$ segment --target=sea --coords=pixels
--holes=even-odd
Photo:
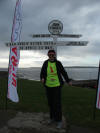
[[[65,67],[65,71],[66,70],[68,75],[70,79],[77,80],[97,80],[98,76],[98,67]],[[39,81],[40,79],[40,74],[41,68],[39,67],[32,67],[30,68],[18,68],[17,77],[20,78],[24,79],[33,80]],[[0,68],[0,71],[8,71],[8,69],[6,68]]]

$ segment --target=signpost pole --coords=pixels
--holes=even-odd
[[[53,41],[56,45],[57,43],[57,36],[53,36]],[[57,58],[57,44],[56,46],[55,44],[54,49],[56,53],[56,60]]]

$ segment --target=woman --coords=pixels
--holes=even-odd
[[[49,59],[44,62],[41,70],[40,77],[41,81],[44,85],[46,89],[47,98],[50,111],[50,119],[49,124],[55,121],[57,122],[57,128],[61,128],[63,124],[62,121],[62,115],[61,98],[61,89],[64,83],[62,76],[63,76],[66,82],[70,85],[71,85],[70,79],[68,77],[67,73],[64,68],[60,61],[59,62],[56,58],[56,52],[54,50],[50,50],[49,49],[48,54]]]

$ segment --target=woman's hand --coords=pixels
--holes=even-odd
[[[71,81],[67,84],[70,86],[72,86],[72,82]]]
[[[44,83],[44,78],[43,79],[42,77],[41,82]]]
[[[67,83],[66,81],[66,85],[72,86],[72,82],[71,81]]]

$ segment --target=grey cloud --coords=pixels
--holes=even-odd
[[[30,37],[29,38],[29,34],[49,33],[48,28],[48,24],[51,20],[55,19],[59,19],[63,24],[64,28],[62,33],[68,34],[69,33],[80,34],[84,35],[82,39],[76,39],[77,41],[81,40],[90,41],[90,42],[87,47],[67,47],[58,48],[58,54],[67,57],[68,55],[78,57],[82,57],[85,51],[85,57],[94,55],[95,56],[99,56],[99,42],[100,42],[98,37],[99,31],[99,23],[100,19],[99,15],[100,9],[99,10],[98,6],[100,3],[98,0],[83,0],[85,1],[77,0],[72,0],[68,1],[64,0],[49,0],[51,1],[43,0],[38,0],[40,1],[34,0],[35,1],[31,0],[26,1],[22,0],[22,5],[23,17],[22,22],[23,20],[22,32],[21,37],[21,41],[33,41],[37,40]],[[9,50],[9,48],[5,48],[4,43],[4,42],[9,41],[10,41],[12,26],[12,22],[14,14],[14,10],[16,1],[12,0],[4,0],[0,0],[0,18],[2,18],[0,21],[0,42],[0,51],[6,50],[5,51]],[[48,52],[46,51],[40,51],[40,54],[45,54]],[[74,39],[69,39],[72,40],[76,40]],[[50,40],[52,39],[48,39],[46,40]],[[45,39],[40,39],[43,40]]]
[[[11,31],[12,29],[11,28],[13,17],[14,13],[13,15],[14,8],[14,4],[11,0],[9,3],[9,0],[4,0],[2,3],[1,7],[0,8],[0,18],[3,18],[1,19],[0,20],[0,39],[1,41],[5,41],[9,40]]]

